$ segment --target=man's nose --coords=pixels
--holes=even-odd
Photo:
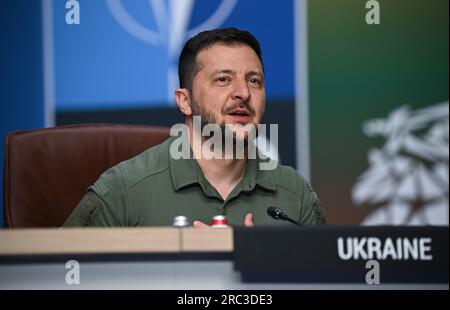
[[[249,87],[247,83],[247,81],[235,81],[232,95],[232,99],[235,100],[245,101],[249,99],[250,95],[250,92]]]

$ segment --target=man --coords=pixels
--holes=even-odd
[[[292,168],[278,165],[272,170],[260,169],[261,158],[249,158],[250,129],[261,122],[265,106],[265,82],[263,65],[259,43],[250,33],[231,28],[203,32],[187,41],[181,53],[179,61],[180,88],[175,91],[176,103],[185,117],[185,123],[188,133],[189,158],[176,158],[171,147],[178,137],[173,137],[133,158],[121,163],[105,172],[87,192],[65,224],[66,227],[75,226],[169,226],[176,215],[186,215],[196,227],[206,227],[214,215],[226,215],[230,225],[272,225],[280,223],[267,215],[267,207],[274,206],[282,208],[287,215],[305,225],[326,223],[316,195],[306,181]],[[244,145],[245,157],[237,157],[234,149],[230,158],[220,147],[213,147],[212,151],[219,155],[212,158],[203,156],[203,148],[207,140],[200,132],[208,125],[219,126],[221,138],[232,137],[233,146]],[[200,131],[195,125],[196,117],[200,117],[201,124]],[[194,142],[198,137],[200,144]]]

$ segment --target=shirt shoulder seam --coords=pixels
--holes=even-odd
[[[163,172],[168,169],[169,169],[169,166],[162,168],[149,174],[144,176],[128,185],[127,184],[127,189],[130,189],[139,183],[146,179],[151,177],[155,175]]]
[[[276,182],[276,186],[281,188],[291,193],[296,196],[299,196],[300,194],[301,193],[297,191],[293,191],[293,190],[289,188],[284,186],[277,183]]]

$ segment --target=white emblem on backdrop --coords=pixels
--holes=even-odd
[[[198,26],[192,29],[188,28],[195,0],[149,0],[149,18],[154,18],[158,29],[155,30],[149,29],[138,22],[128,13],[121,0],[106,0],[106,3],[111,13],[117,22],[130,34],[136,38],[148,44],[158,46],[166,46],[168,49],[169,57],[172,63],[177,63],[177,58],[186,39],[202,31],[220,27],[224,21],[229,17],[238,0],[223,0],[213,14],[205,21]],[[173,102],[173,92],[178,84],[177,68],[173,64],[168,70],[167,78],[168,80],[168,95],[169,102]]]
[[[369,225],[385,224],[404,225],[448,225],[449,215],[449,103],[445,102],[415,111],[413,111],[407,106],[403,106],[391,112],[387,118],[370,120],[363,125],[363,132],[370,137],[380,137],[386,140],[381,148],[370,150],[368,155],[369,167],[358,179],[352,190],[352,197],[355,204],[360,205],[371,205],[380,207],[368,215],[362,224]]]

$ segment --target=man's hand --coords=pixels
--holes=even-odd
[[[244,227],[253,227],[254,225],[253,221],[253,217],[252,213],[248,213],[244,218]]]
[[[201,228],[206,228],[210,227],[210,226],[198,220],[195,220],[193,223],[193,227],[196,228],[203,229]]]
[[[254,225],[253,221],[253,217],[252,213],[248,213],[244,218],[244,227],[253,227]],[[201,228],[206,228],[210,227],[210,226],[198,220],[195,220],[193,223],[193,227],[196,228],[203,229]]]

